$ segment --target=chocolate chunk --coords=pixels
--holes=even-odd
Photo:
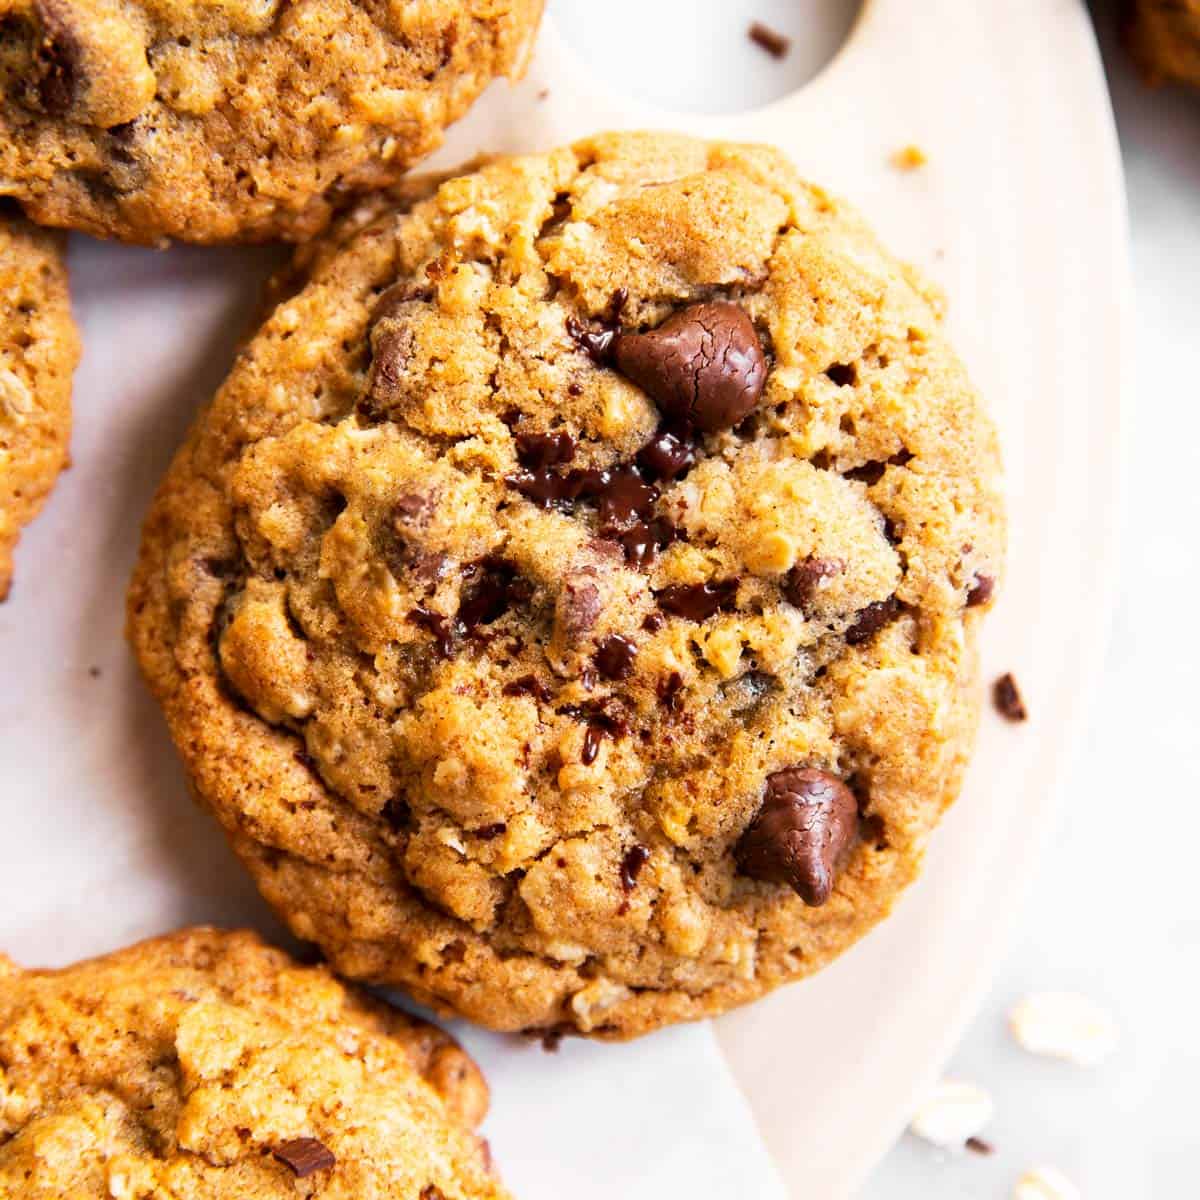
[[[855,366],[851,364],[834,363],[825,370],[824,374],[838,387],[851,386],[857,382],[857,374]]]
[[[593,628],[600,614],[602,606],[599,588],[592,578],[595,572],[586,568],[567,576],[557,606],[557,618],[569,643],[577,642]]]
[[[401,398],[404,375],[416,349],[416,343],[412,330],[405,325],[389,324],[377,328],[371,337],[372,367],[366,395],[359,405],[360,411],[386,411]]]
[[[523,466],[534,469],[544,468],[569,463],[574,457],[576,450],[576,440],[567,432],[556,432],[547,434],[527,433],[518,433],[515,437],[518,457]]]
[[[599,726],[589,723],[585,732],[581,755],[581,762],[585,765],[591,765],[597,757],[603,733]]]
[[[440,655],[444,658],[449,657],[453,643],[453,630],[451,622],[443,615],[419,605],[407,614],[408,619],[433,635]]]
[[[967,591],[966,602],[967,607],[981,606],[989,602],[993,595],[996,581],[990,576],[976,573]]]
[[[613,680],[625,679],[630,673],[638,650],[634,643],[620,635],[610,635],[600,645],[594,659],[598,671],[606,678]]]
[[[567,332],[580,348],[595,362],[600,365],[608,364],[616,334],[614,329],[593,330],[575,317],[568,317],[567,322]]]
[[[296,1178],[305,1178],[318,1171],[333,1168],[337,1162],[334,1155],[320,1140],[310,1137],[302,1137],[288,1140],[272,1151],[273,1157],[288,1167]]]
[[[548,688],[531,673],[505,684],[501,692],[508,696],[514,696],[527,694],[544,703],[550,699],[551,694]]]
[[[783,59],[789,52],[791,44],[790,39],[763,23],[755,20],[748,29],[748,36],[756,44],[776,59]]]
[[[409,280],[397,283],[383,291],[377,298],[370,314],[370,323],[373,325],[383,319],[396,316],[404,305],[414,302],[430,303],[434,298],[434,291],[431,286]]]
[[[1010,722],[1024,722],[1028,715],[1013,673],[1006,673],[995,681],[993,688],[993,703],[998,712]]]
[[[793,567],[786,577],[782,589],[785,598],[796,607],[806,612],[811,604],[822,581],[840,574],[845,568],[844,562],[840,559],[809,557]]]
[[[569,477],[547,468],[540,468],[533,470],[522,470],[506,477],[505,482],[527,498],[542,507],[547,507],[556,502],[573,499],[578,495],[578,490],[573,486]]]
[[[506,832],[508,825],[504,822],[496,822],[468,831],[475,837],[482,840],[493,840]]]
[[[857,621],[846,630],[845,637],[847,644],[856,646],[868,641],[898,615],[901,607],[897,599],[894,595],[884,600],[870,603],[858,613]]]
[[[623,856],[620,867],[620,881],[622,889],[627,893],[632,891],[635,886],[642,869],[651,856],[648,848],[640,844],[635,844]]]
[[[720,610],[730,608],[735,604],[738,585],[736,579],[692,585],[671,585],[655,593],[657,602],[666,612],[698,622],[706,620]]]
[[[515,565],[501,558],[487,557],[464,568],[464,580],[468,581],[464,589],[456,621],[465,633],[470,633],[481,625],[491,624],[506,612],[510,606],[527,601],[532,594],[532,588],[528,581],[519,576]]]
[[[764,390],[766,375],[765,355],[751,320],[739,306],[726,302],[692,304],[647,333],[619,333],[612,343],[612,356],[617,369],[645,391],[668,417],[693,424],[707,433],[734,427],[755,408]]]
[[[767,778],[762,807],[736,846],[735,855],[740,871],[751,878],[766,882],[789,884],[809,906],[820,906],[830,898],[840,859],[853,841],[857,827],[857,798],[838,777],[817,768],[796,766],[777,771]]]
[[[647,520],[651,515],[659,495],[658,489],[644,481],[636,471],[628,466],[603,473],[605,477],[598,491],[601,532],[625,528],[636,522]]]
[[[679,672],[673,671],[659,682],[656,691],[659,700],[668,708],[675,709],[679,707],[678,700],[679,694],[683,686],[683,681]]]
[[[687,472],[695,463],[695,446],[692,429],[688,426],[674,427],[664,425],[659,427],[654,436],[638,453],[637,462],[651,480],[673,480]]]

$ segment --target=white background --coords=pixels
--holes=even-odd
[[[870,1200],[1004,1197],[1023,1168],[1042,1161],[1058,1165],[1091,1197],[1200,1197],[1200,870],[1200,757],[1196,749],[1200,700],[1200,656],[1193,615],[1200,592],[1200,225],[1200,95],[1143,89],[1116,42],[1114,4],[1096,3],[1093,10],[1110,77],[1128,180],[1135,271],[1137,348],[1128,413],[1121,589],[1101,692],[1058,830],[1041,867],[1015,940],[982,1009],[947,1070],[991,1090],[998,1110],[987,1135],[997,1148],[994,1157],[945,1156],[907,1136],[878,1168],[864,1194]],[[829,54],[857,8],[851,0],[742,0],[594,4],[589,0],[555,0],[549,8],[571,41],[609,79],[619,78],[634,94],[664,105],[699,111],[732,111],[756,106],[801,84]],[[1122,1028],[1121,1047],[1103,1067],[1083,1069],[1032,1058],[1011,1043],[1004,1016],[1013,1002],[1031,990],[1061,987],[1082,990],[1112,1009]],[[754,17],[795,35],[792,53],[781,65],[746,44],[745,25]],[[708,32],[672,32],[672,24],[688,9]],[[963,0],[992,4],[1003,21],[1004,0]]]

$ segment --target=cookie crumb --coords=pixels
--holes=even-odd
[[[1012,722],[1022,722],[1027,720],[1027,711],[1014,676],[1011,672],[1003,675],[996,680],[993,686],[993,702],[996,709],[1004,718]]]
[[[1022,1048],[1034,1054],[1062,1059],[1080,1066],[1096,1066],[1111,1054],[1118,1040],[1117,1026],[1110,1014],[1086,996],[1068,992],[1041,992],[1024,997],[1009,1013],[1010,1033]]]
[[[919,169],[928,164],[928,158],[924,150],[913,142],[893,152],[890,158],[891,165],[901,171],[911,171]]]
[[[757,45],[779,61],[786,57],[790,51],[791,43],[790,39],[763,23],[755,20],[748,29],[748,36]]]
[[[957,1150],[966,1146],[970,1139],[977,1139],[981,1131],[990,1121],[994,1112],[994,1104],[989,1094],[974,1084],[944,1079],[936,1084],[919,1103],[910,1122],[910,1132],[940,1148]]]
[[[1055,1168],[1047,1166],[1039,1166],[1026,1171],[1020,1178],[1014,1188],[1011,1200],[1081,1200],[1081,1192],[1064,1174]]]
[[[550,88],[543,88],[538,91],[536,99],[539,101],[545,101],[550,95]]]
[[[271,1152],[274,1157],[288,1167],[297,1178],[305,1178],[318,1171],[332,1168],[337,1163],[334,1154],[320,1140],[310,1137],[302,1137],[288,1140]]]
[[[991,1156],[995,1151],[993,1144],[982,1138],[977,1136],[972,1136],[967,1138],[964,1144],[966,1149],[974,1153],[985,1156]]]

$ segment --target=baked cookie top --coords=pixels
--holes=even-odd
[[[11,212],[0,207],[0,601],[7,595],[12,579],[13,553],[21,528],[37,514],[60,471],[67,465],[71,418],[71,381],[81,348],[71,315],[63,237],[40,230]]]
[[[420,999],[502,1029],[559,1027],[614,1038],[717,1012],[817,968],[875,923],[914,874],[928,833],[957,790],[975,721],[973,637],[1000,568],[1003,534],[995,434],[939,326],[937,299],[842,203],[803,181],[774,150],[650,134],[602,136],[543,156],[498,161],[389,212],[362,211],[303,260],[311,279],[274,310],[181,450],[151,507],[130,597],[130,635],[197,787],[276,909],[348,975],[404,985]]]
[[[0,1193],[5,1196],[120,1200],[160,1197],[254,1200],[312,1194],[357,1200],[401,1196],[434,1200],[498,1200],[507,1194],[489,1170],[486,1144],[470,1131],[487,1110],[487,1089],[477,1068],[452,1039],[434,1027],[345,988],[325,968],[303,967],[252,935],[198,927],[56,971],[24,971],[0,955]]]
[[[1129,47],[1146,81],[1152,84],[1176,82],[1200,87],[1200,0],[1132,0],[1126,5],[1125,34]]]
[[[388,184],[439,144],[445,127],[460,116],[495,75],[520,73],[536,29],[543,0],[242,0],[206,4],[185,0],[10,0],[0,17],[0,191],[16,197],[36,221],[135,242],[306,239],[326,224],[334,207],[352,193]]]

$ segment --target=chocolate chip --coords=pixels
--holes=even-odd
[[[584,569],[567,576],[558,600],[556,617],[569,643],[575,643],[593,628],[601,612],[602,604],[598,585],[590,578],[595,574],[594,570]]]
[[[601,366],[608,363],[617,331],[610,329],[593,330],[573,316],[567,319],[567,332],[580,348],[595,362]]]
[[[732,607],[735,603],[738,584],[736,579],[692,585],[671,585],[655,593],[658,604],[666,612],[698,622],[706,620],[720,610]]]
[[[273,1157],[288,1167],[296,1178],[305,1178],[318,1171],[333,1168],[337,1162],[334,1155],[320,1140],[310,1137],[302,1137],[288,1140],[272,1151]]]
[[[857,826],[857,802],[851,790],[836,776],[816,768],[796,766],[777,771],[767,778],[762,807],[736,846],[735,855],[740,871],[751,878],[766,882],[789,884],[809,906],[820,906],[830,898],[840,858],[853,841]]]
[[[551,694],[548,688],[532,674],[528,674],[506,684],[502,689],[503,695],[512,696],[527,694],[544,703],[550,699]]]
[[[586,728],[581,753],[581,762],[585,765],[591,765],[595,760],[598,754],[603,732],[597,725],[589,724]]]
[[[693,432],[689,426],[673,427],[664,425],[659,427],[654,436],[638,453],[637,462],[651,480],[672,480],[682,475],[694,465],[696,456]]]
[[[434,290],[431,286],[409,280],[396,283],[382,292],[375,301],[369,318],[372,325],[384,319],[396,316],[404,305],[414,302],[429,303],[434,299]]]
[[[574,457],[576,450],[576,440],[567,432],[556,432],[547,434],[527,433],[518,433],[515,437],[518,457],[523,466],[534,469],[543,468],[569,463]]]
[[[822,581],[833,577],[844,571],[846,565],[841,559],[809,557],[793,567],[786,577],[782,587],[785,598],[796,607],[806,612],[810,606]]]
[[[372,367],[366,395],[359,405],[360,411],[386,411],[401,397],[403,377],[416,349],[414,334],[406,325],[384,325],[374,332],[371,339]]]
[[[988,603],[992,597],[995,587],[995,578],[987,575],[976,573],[967,591],[966,602],[966,607],[974,607],[983,605]]]
[[[64,116],[74,104],[80,83],[80,62],[82,55],[77,35],[73,33],[62,10],[42,4],[35,5],[41,27],[35,58],[35,77],[32,83],[32,103],[51,116]]]
[[[641,627],[644,630],[651,633],[656,633],[662,628],[665,623],[665,618],[659,613],[651,613],[644,616]]]
[[[752,322],[741,307],[724,301],[690,305],[647,333],[619,333],[611,343],[613,359],[617,369],[645,391],[668,417],[693,424],[707,433],[734,427],[757,406],[766,382],[766,359]]]
[[[1027,719],[1028,713],[1014,677],[1012,673],[1006,673],[995,681],[993,688],[993,702],[998,712],[1009,721],[1022,722]]]
[[[490,556],[467,566],[463,573],[466,582],[456,622],[468,635],[481,625],[490,624],[498,619],[513,605],[527,601],[532,596],[532,587],[529,582],[518,575],[515,565],[505,560]]]
[[[761,22],[755,20],[748,29],[748,36],[756,44],[776,59],[782,59],[788,54],[791,44],[789,39],[775,30]]]
[[[644,481],[635,469],[622,467],[604,473],[605,478],[598,492],[601,532],[620,529],[649,518],[659,495],[658,489]]]
[[[600,645],[594,659],[598,671],[606,678],[613,680],[625,679],[630,673],[637,653],[637,648],[635,644],[622,636],[614,634],[606,638]]]
[[[675,710],[678,706],[678,697],[683,685],[682,677],[679,672],[673,671],[659,682],[656,689],[657,697],[667,707]]]
[[[824,373],[836,386],[841,387],[850,386],[856,383],[857,375],[855,366],[851,364],[834,363],[827,368]]]
[[[616,539],[623,548],[626,560],[630,565],[642,567],[650,563],[658,551],[662,550],[674,540],[678,532],[671,523],[662,518],[657,518],[647,523],[639,523],[619,535]]]
[[[901,607],[897,599],[894,595],[884,600],[871,603],[858,612],[857,621],[846,630],[845,639],[848,645],[856,646],[868,641],[898,615]]]
[[[438,652],[442,658],[449,657],[453,643],[453,630],[451,622],[443,615],[418,605],[407,614],[408,620],[431,633],[434,637]]]
[[[642,869],[651,856],[648,848],[640,844],[635,844],[626,852],[621,861],[620,868],[620,881],[622,889],[627,893],[632,891],[635,886]]]
[[[487,841],[492,840],[504,834],[508,828],[506,822],[496,822],[468,831],[476,838]]]

